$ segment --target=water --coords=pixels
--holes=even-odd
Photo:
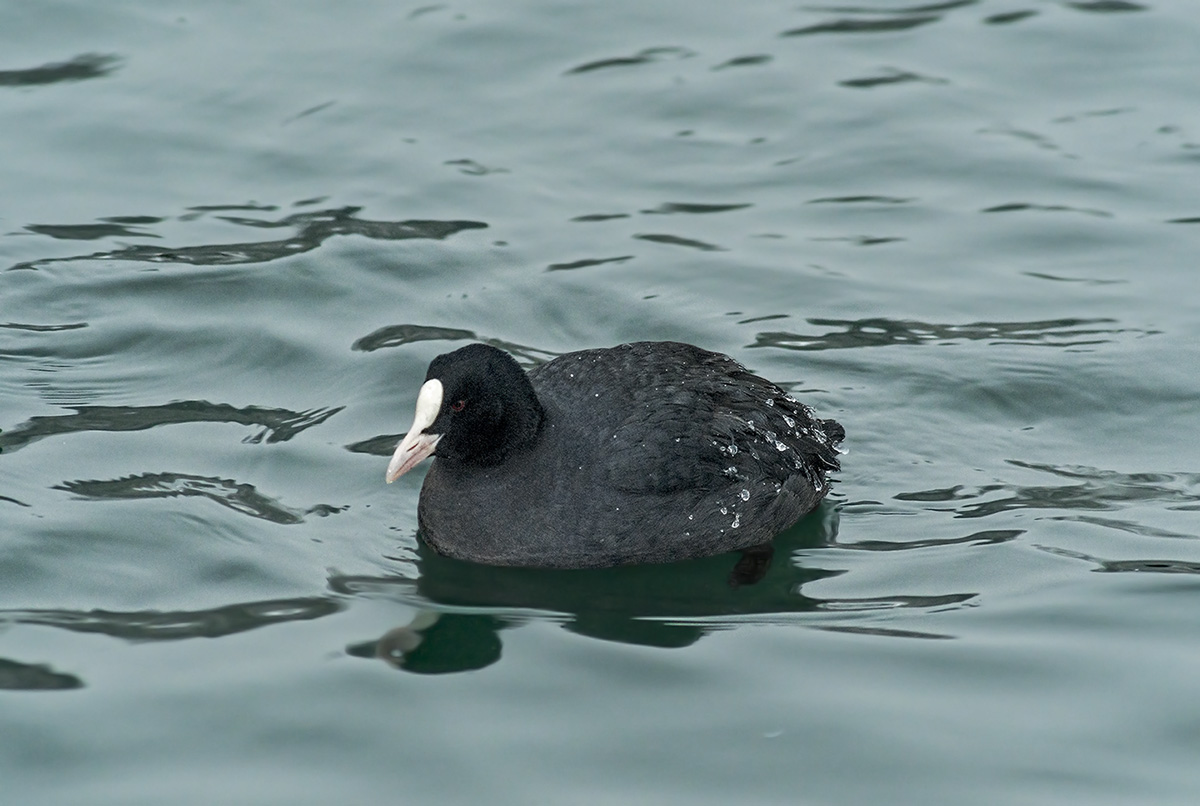
[[[1200,303],[1194,282],[1200,130],[1195,84],[1199,9],[1184,1],[812,5],[695,3],[205,4],[130,3],[28,3],[4,13],[0,84],[0,265],[0,780],[12,802],[118,804],[372,801],[530,803],[1191,803],[1200,784],[1198,674]],[[527,365],[568,350],[651,338],[675,338],[730,353],[847,427],[849,453],[827,504],[780,539],[776,561],[760,584],[730,588],[728,556],[668,567],[553,573],[484,569],[429,556],[414,541],[419,472],[387,488],[382,474],[431,357],[474,338],[508,346]]]

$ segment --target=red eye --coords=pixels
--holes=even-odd
[[[456,412],[460,412],[464,410],[466,406],[466,400],[458,400],[450,405],[451,411]]]

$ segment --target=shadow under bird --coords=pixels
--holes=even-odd
[[[727,356],[678,342],[641,342],[565,354],[526,373],[508,353],[488,345],[472,344],[433,359],[418,395],[413,425],[395,451],[385,475],[389,484],[432,454],[435,458],[421,488],[418,510],[419,535],[438,553],[483,564],[551,568],[594,568],[636,563],[670,562],[739,550],[769,549],[771,539],[816,507],[827,493],[845,430]]]

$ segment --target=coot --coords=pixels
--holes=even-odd
[[[565,354],[526,373],[508,353],[486,344],[472,344],[433,359],[418,395],[413,425],[396,450],[385,475],[389,484],[430,455],[436,456],[419,493],[419,533],[436,552],[460,559],[495,565],[559,568],[583,568],[674,561],[761,546],[817,506],[829,489],[828,474],[839,468],[836,447],[845,435],[837,421],[817,419],[813,410],[727,356],[678,342],[643,342]]]

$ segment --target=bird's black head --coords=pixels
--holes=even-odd
[[[496,465],[518,447],[532,441],[540,429],[544,414],[529,379],[516,361],[506,352],[484,344],[472,344],[436,358],[431,362],[422,391],[440,386],[441,393],[432,423],[422,429],[426,435],[439,435],[434,454],[447,460],[479,466]],[[426,397],[431,409],[435,396],[431,390]]]

